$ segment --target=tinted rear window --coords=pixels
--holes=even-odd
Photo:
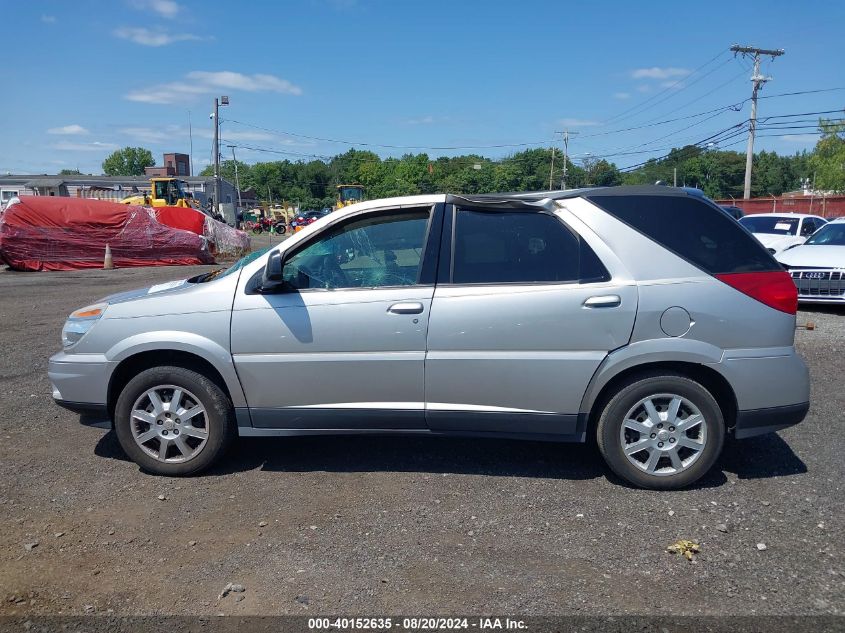
[[[595,195],[588,198],[593,202],[611,214],[669,250],[707,272],[711,274],[781,270],[780,266],[758,241],[722,211],[703,200],[685,196]]]
[[[797,235],[799,219],[768,216],[746,216],[741,219],[740,223],[753,233],[761,233],[787,235]]]
[[[495,211],[479,211],[459,209],[457,213],[452,282],[461,284],[480,283],[591,282],[609,280],[609,274],[592,249],[558,219],[546,213]]]

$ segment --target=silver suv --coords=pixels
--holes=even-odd
[[[760,244],[730,216],[697,192],[663,187],[623,187],[554,192],[473,196],[431,195],[367,201],[328,215],[267,252],[252,254],[226,270],[110,297],[71,314],[63,330],[64,351],[50,359],[49,374],[57,403],[75,411],[99,410],[110,416],[123,449],[145,471],[169,475],[190,475],[216,462],[235,437],[365,433],[481,436],[581,442],[593,437],[612,471],[643,488],[679,488],[693,483],[712,467],[728,434],[740,439],[800,423],[809,408],[809,380],[806,366],[793,347],[797,296],[792,279]]]

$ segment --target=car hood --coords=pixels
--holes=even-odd
[[[779,262],[792,268],[809,267],[845,268],[845,246],[829,245],[802,245],[779,254],[776,258]]]
[[[153,294],[175,290],[187,286],[189,282],[188,279],[181,280],[163,283],[114,294],[106,296],[98,302],[114,304],[130,301]]]
[[[805,238],[797,236],[765,233],[752,233],[766,248],[770,248],[779,251],[784,249],[794,244],[799,244],[804,242]]]

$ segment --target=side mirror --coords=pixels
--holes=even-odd
[[[269,256],[262,277],[262,287],[265,289],[272,288],[279,285],[283,282],[283,260],[281,254],[277,251],[272,251]]]

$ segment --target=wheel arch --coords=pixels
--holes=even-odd
[[[189,351],[174,349],[151,349],[136,352],[122,359],[115,368],[110,376],[107,394],[107,408],[110,419],[114,419],[115,407],[121,392],[128,382],[140,372],[156,367],[165,366],[174,366],[192,370],[200,373],[220,387],[231,402],[233,393],[223,376],[213,363],[198,354]]]
[[[594,391],[591,401],[582,405],[588,407],[584,411],[587,417],[587,430],[590,434],[596,427],[599,416],[606,405],[623,384],[638,376],[654,375],[662,372],[684,376],[698,382],[710,392],[720,407],[727,431],[735,427],[738,408],[736,394],[727,379],[714,368],[706,364],[685,360],[655,360],[625,367],[605,378],[601,387]]]

